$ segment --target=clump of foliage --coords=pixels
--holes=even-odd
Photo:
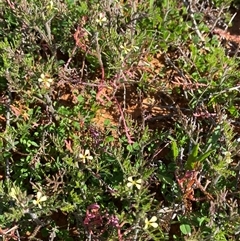
[[[0,3],[0,197],[0,235],[6,240],[178,240],[236,240],[240,239],[239,197],[239,99],[239,48],[240,40],[235,32],[237,1],[201,1],[195,2],[167,0],[159,1],[99,1],[95,0],[85,1],[70,0],[66,1],[6,1]]]

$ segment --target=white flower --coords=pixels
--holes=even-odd
[[[149,226],[153,226],[151,227],[156,228],[158,227],[158,223],[156,223],[157,219],[156,215],[155,217],[154,215],[149,221],[147,217],[145,220],[145,224],[144,229],[148,229]]]
[[[134,181],[132,177],[128,177],[128,181],[130,182],[127,183],[127,187],[132,188],[134,186],[136,186],[139,190],[141,188],[142,180],[143,179],[139,179],[135,181]]]
[[[87,158],[87,160],[93,160],[93,158],[90,154],[90,152],[87,148],[87,150],[85,150],[84,154],[80,153],[79,156],[80,159],[82,159],[82,162],[85,163]]]
[[[107,19],[103,13],[99,13],[99,15],[97,19],[96,18],[96,22],[101,26],[105,21],[106,23]]]
[[[42,74],[41,74],[40,78],[38,80],[44,87],[49,88],[50,87],[52,82],[53,82],[53,79],[49,78],[48,75]]]
[[[47,197],[42,195],[42,193],[41,192],[37,192],[37,199],[35,200],[33,200],[33,204],[35,205],[39,205],[38,206],[41,210],[42,207],[40,203],[46,201],[47,199]]]

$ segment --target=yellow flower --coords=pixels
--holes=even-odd
[[[151,226],[155,228],[156,228],[158,227],[158,223],[156,223],[157,219],[156,215],[155,217],[154,215],[149,221],[147,217],[145,220],[145,224],[144,229],[148,229],[149,226]]]
[[[42,193],[41,192],[37,192],[37,199],[35,200],[33,200],[33,204],[35,205],[39,205],[38,206],[41,210],[42,207],[40,203],[46,201],[47,199],[47,197],[46,196],[42,196]]]
[[[53,1],[51,0],[48,5],[47,8],[50,10],[54,9],[53,8]]]
[[[87,158],[87,160],[93,160],[93,158],[90,154],[90,152],[88,149],[84,151],[86,152],[83,154],[80,153],[79,156],[80,159],[82,159],[82,162],[85,163]]]
[[[101,26],[103,23],[107,21],[107,19],[103,13],[100,13],[98,17],[98,19],[96,19],[96,22]]]
[[[134,51],[138,51],[139,49],[139,47],[137,46],[132,46],[132,48]]]
[[[222,153],[225,155],[225,160],[227,164],[230,164],[233,160],[231,157],[231,152],[227,151]]]
[[[122,50],[124,54],[128,54],[131,50],[131,48],[127,47],[127,43],[126,42],[122,45],[120,45],[120,47]]]
[[[120,50],[121,48],[124,54],[128,54],[128,53],[133,50],[136,51],[140,49],[136,46],[130,45],[128,46],[126,42],[122,45],[120,45]]]
[[[141,187],[142,179],[137,179],[139,180],[134,181],[132,177],[128,177],[128,181],[130,182],[127,183],[127,187],[132,188],[130,187],[136,186],[139,190]]]
[[[41,74],[40,78],[38,80],[44,87],[49,88],[50,87],[52,82],[53,82],[53,79],[49,78],[48,75],[42,74]]]

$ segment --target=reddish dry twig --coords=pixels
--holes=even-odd
[[[7,241],[12,239],[14,240],[18,240],[18,238],[16,234],[15,235],[15,231],[18,229],[18,225],[17,225],[13,226],[13,227],[9,229],[10,228],[5,229],[1,229],[0,227],[0,235],[4,236],[4,240]]]
[[[178,77],[178,76],[174,78],[178,81],[177,82],[175,81],[171,81],[171,83],[175,86],[179,87],[182,86],[183,90],[186,90],[197,89],[201,87],[206,87],[209,85],[201,83],[184,82],[183,78],[182,77]]]
[[[96,46],[96,56],[100,65],[101,71],[101,78],[100,83],[98,87],[98,92],[96,96],[96,99],[100,101],[101,103],[103,102],[101,96],[102,95],[104,95],[108,100],[109,102],[110,100],[110,98],[103,93],[105,89],[104,87],[105,77],[105,71],[104,66],[102,61],[101,52],[98,40],[98,35],[95,36]]]
[[[10,7],[10,8],[14,10],[15,8],[14,2],[13,4],[10,0],[6,0],[6,1]]]
[[[221,37],[224,37],[227,41],[231,41],[236,43],[239,44],[240,44],[240,36],[238,35],[231,35],[230,33],[219,28],[215,28],[213,31],[213,33],[217,34]]]
[[[204,112],[202,111],[198,112],[193,113],[193,116],[196,117],[200,117],[204,119],[212,118],[213,117],[218,115],[215,113],[210,113],[207,111]]]
[[[90,47],[88,46],[88,42],[87,38],[88,36],[88,32],[82,27],[85,23],[85,19],[83,16],[81,26],[78,26],[74,34],[73,33],[73,37],[75,41],[75,45],[72,51],[71,56],[66,63],[64,68],[67,69],[72,59],[72,57],[76,52],[77,48],[78,48],[84,52],[86,54],[88,54],[90,51]]]
[[[187,211],[192,211],[192,206],[191,201],[195,201],[208,200],[213,200],[213,196],[206,191],[206,185],[204,188],[198,179],[198,177],[199,171],[193,170],[187,170],[182,178],[178,178],[180,177],[175,172],[176,179],[178,183],[183,194],[183,200],[185,207]],[[196,198],[194,194],[194,189],[200,189],[201,192],[204,193],[205,197]]]
[[[134,141],[132,141],[132,139],[129,133],[129,129],[126,123],[126,121],[124,115],[124,114],[121,107],[116,98],[115,96],[114,98],[116,103],[118,107],[119,111],[120,112],[124,127],[125,131],[128,141],[129,145],[130,144],[134,143]]]

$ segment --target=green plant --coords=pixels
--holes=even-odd
[[[96,0],[86,1],[71,0],[65,1],[25,1],[21,0],[16,3],[8,0],[0,3],[0,196],[0,233],[4,240],[18,239],[63,240],[171,240],[239,240],[239,187],[238,140],[239,94],[238,45],[240,41],[234,31],[234,9],[237,1],[200,1],[189,4],[185,1],[100,1]],[[225,26],[233,27],[229,32]]]

